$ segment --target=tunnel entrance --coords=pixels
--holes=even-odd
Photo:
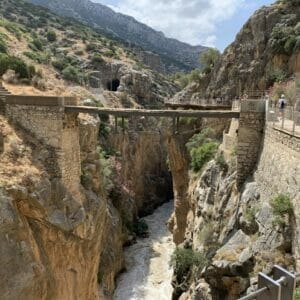
[[[118,88],[120,84],[120,80],[118,79],[113,79],[112,81],[108,81],[107,84],[107,89],[111,91],[115,91],[113,92],[117,91]]]

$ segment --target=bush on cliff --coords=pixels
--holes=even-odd
[[[25,62],[18,58],[13,56],[10,56],[6,54],[1,54],[0,52],[0,76],[2,76],[8,70],[14,70],[16,74],[18,74],[20,79],[26,78],[30,78],[31,74],[31,73],[28,67]]]
[[[202,132],[193,136],[190,140],[186,145],[189,151],[191,159],[191,167],[194,172],[199,172],[206,163],[214,157],[217,152],[219,145],[215,138],[215,133],[212,129],[209,128],[202,130]]]
[[[177,247],[173,253],[171,257],[170,265],[174,268],[175,273],[177,277],[181,278],[185,275],[190,271],[192,267],[196,267],[199,269],[201,269],[206,265],[207,261],[203,253],[195,251],[192,249],[186,249]]]
[[[290,217],[293,216],[294,210],[293,204],[291,198],[287,195],[283,194],[279,194],[270,200],[270,204],[273,210],[274,216],[274,223],[280,225],[285,225],[285,223],[286,217]]]
[[[57,39],[57,36],[55,32],[56,31],[50,30],[52,31],[48,31],[47,34],[47,40],[52,43],[53,41],[54,43]]]
[[[198,172],[201,170],[205,163],[212,159],[216,153],[218,149],[219,145],[219,143],[215,142],[208,142],[197,148],[192,149],[190,153],[191,157],[191,166],[194,172]]]
[[[99,158],[100,170],[101,186],[103,190],[105,193],[109,193],[113,187],[112,176],[112,167],[109,158],[107,158],[103,149],[100,149],[99,153],[100,159]]]
[[[68,81],[76,83],[80,83],[80,81],[82,77],[79,71],[76,67],[70,65],[63,69],[62,74],[64,79]]]
[[[208,50],[202,53],[201,54],[199,60],[200,63],[202,67],[202,71],[206,74],[209,74],[213,69],[216,64],[219,60],[221,56],[221,54],[218,49],[213,48],[209,48]]]

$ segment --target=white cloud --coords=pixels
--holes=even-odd
[[[216,28],[219,23],[232,18],[245,0],[154,0],[119,0],[119,4],[115,6],[110,6],[115,10],[124,14],[130,15],[134,17],[139,21],[144,23],[152,27],[157,30],[164,32],[168,37],[172,37],[195,45],[198,44],[210,46],[215,46],[216,38]]]

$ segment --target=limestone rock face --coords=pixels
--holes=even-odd
[[[282,80],[282,77],[289,77],[299,72],[299,59],[300,55],[299,50],[299,33],[296,26],[300,20],[300,9],[299,4],[293,4],[292,1],[279,1],[269,6],[265,6],[254,13],[238,33],[234,42],[226,48],[221,58],[210,75],[203,78],[199,83],[190,85],[174,97],[174,101],[178,102],[199,100],[221,96],[228,100],[234,100],[236,96],[241,96],[244,92],[251,96],[251,91],[263,91],[272,86],[275,80]],[[285,32],[281,36],[287,39],[280,43],[280,33],[276,34],[276,32]],[[295,36],[298,44],[295,45]],[[288,36],[292,41],[287,41]],[[288,43],[292,43],[289,49]]]
[[[162,105],[164,101],[172,97],[177,91],[179,89],[162,75],[145,69],[141,70],[134,69],[128,65],[121,62],[109,63],[102,61],[103,62],[91,63],[90,68],[94,70],[89,75],[89,80],[91,87],[96,88],[102,87],[105,90],[112,91],[114,96],[119,97],[125,106],[130,99],[134,102],[142,106],[149,105]],[[112,106],[112,103],[107,103],[108,106]]]
[[[167,161],[167,150],[164,146],[164,135],[160,132],[144,132],[140,132],[125,134],[121,133],[117,134],[111,134],[109,138],[109,143],[114,149],[120,153],[121,161],[116,163],[119,167],[118,174],[116,180],[116,184],[119,188],[118,194],[114,199],[114,205],[127,216],[129,220],[133,217],[146,215],[150,213],[157,207],[163,203],[171,199],[172,195],[172,187],[171,178],[166,161]]]
[[[92,190],[86,190],[80,185],[72,187],[72,193],[60,179],[51,177],[47,172],[46,164],[49,159],[49,150],[29,135],[12,128],[3,117],[0,121],[2,131],[5,136],[5,150],[0,157],[1,176],[0,181],[0,197],[1,201],[0,210],[1,222],[0,227],[1,251],[0,260],[2,267],[0,273],[3,284],[0,288],[1,298],[6,299],[98,299],[97,271],[102,247],[107,204],[105,199],[99,196]]]
[[[261,272],[270,273],[274,264],[279,263],[289,268],[294,268],[294,261],[291,255],[293,230],[292,223],[285,220],[284,227],[274,224],[274,217],[272,209],[267,201],[261,197],[259,184],[252,182],[248,182],[240,193],[236,188],[236,175],[234,163],[230,162],[228,171],[221,168],[216,161],[210,161],[200,175],[190,177],[185,197],[186,204],[184,222],[186,229],[181,231],[182,245],[204,253],[208,260],[207,266],[201,271],[190,272],[184,276],[184,282],[177,282],[175,287],[183,292],[179,299],[236,299],[246,292],[251,283],[251,274]],[[199,286],[203,286],[203,291],[199,292]],[[174,238],[178,233],[174,231]]]
[[[290,52],[282,53],[278,50],[274,50],[274,42],[272,38],[276,29],[274,27],[283,28],[287,26],[295,27],[300,20],[300,9],[299,5],[292,5],[291,1],[285,1],[285,4],[278,2],[272,5],[264,7],[259,10],[251,17],[238,34],[235,41],[226,49],[219,64],[215,68],[209,85],[206,93],[211,96],[215,96],[222,95],[232,99],[244,92],[256,90],[264,90],[270,86],[275,73],[279,70],[287,75],[290,75],[299,72],[298,60],[299,52],[299,48],[292,48]]]

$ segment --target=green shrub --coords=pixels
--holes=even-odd
[[[36,75],[36,71],[35,66],[31,65],[29,65],[28,68],[28,78],[31,79]]]
[[[246,208],[245,217],[246,221],[248,221],[250,223],[254,223],[255,221],[255,217],[257,213],[259,210],[260,209],[256,206],[252,206],[254,207],[248,207]]]
[[[212,238],[215,231],[215,226],[213,222],[214,221],[210,221],[204,225],[201,229],[201,230],[198,235],[198,239],[200,243],[205,244],[211,243],[209,242],[212,241]]]
[[[213,158],[216,153],[218,149],[219,143],[214,139],[215,133],[212,129],[209,128],[202,130],[202,132],[193,136],[186,145],[189,151],[191,158],[191,167],[194,172],[200,171],[204,164]]]
[[[294,210],[292,202],[289,196],[284,194],[279,194],[270,200],[270,204],[273,209],[273,211],[276,216],[291,215],[292,215]]]
[[[300,300],[300,288],[297,288],[296,291],[295,300]]]
[[[81,76],[79,70],[73,66],[72,66],[68,65],[70,66],[65,67],[62,72],[63,78],[68,81],[78,83],[80,82],[80,78]]]
[[[87,44],[86,47],[86,51],[90,52],[91,51],[95,51],[97,48],[97,44],[91,43],[89,44]]]
[[[223,154],[224,153],[222,153],[218,155],[216,161],[217,164],[220,168],[222,170],[225,172],[227,172],[228,168],[228,165]]]
[[[171,257],[170,265],[173,267],[175,272],[177,276],[182,277],[189,272],[190,269],[194,266],[200,269],[201,269],[206,265],[207,261],[205,257],[201,252],[197,252],[192,249],[185,249],[177,247]]]
[[[112,169],[110,161],[106,156],[104,151],[101,148],[99,151],[100,175],[102,185],[101,183],[101,185],[105,193],[109,193],[113,186],[112,177]]]
[[[32,50],[37,51],[42,51],[43,49],[43,44],[40,39],[36,38],[34,38],[29,46]]]
[[[0,38],[0,53],[5,53],[6,55],[7,51],[7,46],[5,42],[5,41]]]
[[[128,224],[128,230],[131,232],[136,234],[136,236],[146,236],[144,235],[148,234],[148,229],[149,229],[148,225],[145,220],[141,219],[136,222],[134,222],[130,224]]]
[[[109,135],[111,131],[110,127],[108,126],[103,122],[101,122],[100,125],[99,132],[100,136],[104,136],[102,137],[107,138]]]
[[[208,142],[197,148],[192,149],[190,153],[191,157],[191,165],[192,169],[194,172],[198,172],[201,170],[205,163],[212,159],[216,153],[218,149],[219,145],[219,143],[215,142]]]
[[[92,180],[91,176],[83,171],[80,178],[81,180],[81,184],[86,187]]]
[[[287,76],[287,75],[282,69],[273,67],[269,67],[268,69],[267,67],[266,74],[267,84],[268,86],[272,86],[275,82],[281,82],[285,80]],[[282,92],[281,93],[282,95]]]
[[[53,67],[59,70],[60,71],[64,70],[67,66],[67,64],[64,60],[58,59],[60,60],[56,60],[52,61],[52,63]]]
[[[200,146],[205,142],[207,141],[211,141],[215,136],[215,132],[214,130],[210,128],[205,128],[207,129],[203,129],[199,134],[195,134],[189,141],[186,145],[189,151],[190,151],[194,148],[196,148]]]
[[[215,65],[217,63],[221,56],[221,54],[217,49],[213,48],[210,48],[206,51],[201,53],[199,60],[202,67],[202,71],[207,74],[211,72]]]
[[[46,64],[48,63],[50,59],[50,55],[42,52],[23,52],[24,55],[36,62],[42,64]]]
[[[21,79],[24,78],[29,78],[29,72],[28,67],[25,62],[20,59],[16,57],[3,54],[0,53],[0,74],[1,76],[9,69],[13,70],[18,74]]]
[[[108,50],[104,52],[103,55],[107,57],[116,57],[116,53],[112,50]]]
[[[96,63],[95,64],[104,62],[104,60],[101,55],[97,54],[95,55],[94,55],[92,59],[92,63]]]
[[[53,30],[49,31],[48,30],[46,37],[47,35],[47,40],[52,43],[53,41],[54,43],[57,39],[57,36],[55,32],[56,31],[51,31]]]
[[[293,53],[295,46],[297,42],[297,37],[293,35],[289,37],[286,41],[284,47],[285,52],[290,55],[291,54]]]

